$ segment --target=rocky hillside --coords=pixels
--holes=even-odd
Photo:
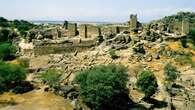
[[[73,81],[79,72],[92,69],[98,65],[121,64],[127,69],[128,79],[126,86],[128,90],[127,95],[131,102],[132,103],[127,103],[127,108],[119,109],[120,110],[142,109],[151,110],[170,110],[174,109],[179,110],[193,110],[195,102],[195,57],[195,47],[194,34],[190,34],[188,27],[192,27],[193,23],[195,23],[195,18],[194,13],[188,13],[181,12],[176,15],[170,16],[143,26],[141,25],[137,25],[138,22],[136,16],[132,16],[133,20],[130,20],[129,24],[125,24],[124,29],[116,26],[99,28],[100,27],[84,25],[82,29],[83,29],[84,36],[75,33],[79,32],[82,33],[81,30],[77,30],[77,25],[68,24],[73,28],[65,29],[66,26],[60,25],[46,25],[48,26],[37,29],[33,29],[28,32],[31,39],[27,41],[24,40],[19,43],[20,51],[20,58],[28,59],[29,64],[27,67],[29,73],[26,79],[28,81],[35,86],[35,90],[40,90],[44,93],[49,91],[61,96],[71,101],[73,108],[88,110],[87,103],[84,103],[81,95],[80,86]],[[140,79],[140,74],[147,70],[153,76],[145,79],[144,80],[144,89],[140,89],[137,83]],[[92,38],[95,43],[86,48],[86,44],[90,44],[91,38],[87,34],[94,35]],[[153,89],[149,96],[146,99],[146,92],[150,91]],[[17,59],[8,62],[13,63],[18,63],[19,59]],[[190,22],[182,23],[184,19],[190,20]],[[35,50],[40,48],[39,52],[43,52],[45,54],[40,54]],[[104,91],[99,90],[99,93],[105,96]],[[151,82],[155,82],[155,87],[150,86]],[[75,35],[69,36],[70,32]],[[102,31],[104,28],[109,31]],[[104,96],[97,100],[104,99]],[[64,50],[65,46],[69,50]],[[171,25],[176,26],[173,29]],[[95,91],[91,88],[92,93]],[[96,78],[96,82],[100,81]],[[109,89],[113,87],[109,85]],[[64,37],[60,35],[65,34]],[[79,48],[77,47],[86,49],[77,49]],[[93,29],[90,32],[89,29]],[[74,49],[69,47],[74,47]]]
[[[181,21],[185,19],[185,20],[189,21],[191,26],[194,28],[195,28],[195,13],[193,12],[178,12],[177,14],[169,16],[167,16],[157,21],[163,22],[168,24],[173,22],[174,21]]]

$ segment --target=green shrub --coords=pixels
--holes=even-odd
[[[113,59],[117,59],[119,57],[116,53],[115,50],[111,49],[110,48],[109,53],[110,57]]]
[[[2,84],[6,84],[7,86],[11,86],[13,84],[20,83],[25,80],[26,76],[26,72],[25,69],[18,65],[3,63],[5,62],[0,62],[0,74],[1,82]]]
[[[0,17],[0,27],[9,27],[10,25],[10,24],[8,20],[2,17]]]
[[[172,82],[168,81],[165,81],[164,84],[166,90],[169,94],[170,96],[172,92]]]
[[[195,46],[195,28],[193,28],[192,30],[191,28],[189,35],[192,40]]]
[[[175,60],[181,64],[182,65],[184,65],[188,64],[192,66],[193,68],[195,66],[194,62],[195,64],[195,62],[192,61],[192,56],[188,55],[180,55],[176,56]]]
[[[141,90],[144,94],[145,92],[145,96],[144,99],[147,99],[151,97],[149,96],[152,96],[156,91],[158,87],[157,81],[155,76],[152,72],[148,70],[145,70],[143,71],[139,74],[138,79],[136,83],[136,84],[140,91]]]
[[[42,81],[43,82],[51,87],[53,87],[54,88],[59,86],[60,84],[60,79],[61,75],[59,71],[54,69],[50,69],[45,72],[41,73],[40,73],[39,77]]]
[[[164,71],[166,78],[167,81],[172,81],[176,80],[178,76],[178,72],[177,69],[170,64],[168,64],[164,67]]]
[[[0,43],[0,60],[7,60],[11,59],[15,57],[16,48],[14,46],[13,47],[11,43]]]
[[[107,107],[108,108],[117,109],[113,106],[117,106],[121,104],[113,102],[115,101],[119,101],[119,98],[125,99],[119,95],[127,94],[128,92],[127,88],[126,87],[126,83],[128,79],[127,68],[121,65],[117,65],[111,64],[109,65],[103,65],[95,66],[94,68],[85,70],[78,73],[75,78],[76,83],[80,84],[80,95],[85,103],[91,108],[96,110],[100,110]]]
[[[13,34],[10,29],[5,28],[1,28],[3,29],[0,29],[0,42],[5,42],[10,41],[14,38],[13,37],[17,36],[15,35],[16,36],[12,35]]]
[[[182,47],[187,48],[188,47],[187,42],[188,41],[184,38],[180,40],[182,45]]]
[[[26,35],[28,30],[33,29],[31,28],[35,27],[35,25],[27,21],[21,20],[14,20],[12,23],[12,27],[14,27],[18,29],[18,30],[21,34],[21,35],[25,36]]]

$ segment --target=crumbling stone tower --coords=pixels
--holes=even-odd
[[[184,35],[188,35],[190,30],[189,22],[188,21],[184,19],[183,21],[182,19],[182,25],[181,29],[182,27],[181,32],[182,30],[181,34]]]
[[[133,30],[137,29],[138,25],[137,19],[137,15],[132,15],[134,14],[130,15],[130,29]]]
[[[64,21],[64,25],[63,25],[65,29],[68,29],[68,21]]]

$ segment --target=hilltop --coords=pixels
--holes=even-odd
[[[19,34],[19,40],[15,41],[11,39],[13,45],[17,46],[17,54],[14,59],[3,61],[9,64],[25,65],[24,67],[28,70],[27,73],[26,81],[33,85],[35,91],[38,91],[39,94],[48,92],[51,92],[63,97],[67,100],[73,103],[73,108],[78,109],[93,109],[94,105],[102,106],[98,104],[103,100],[106,102],[107,95],[112,96],[110,92],[118,93],[118,90],[115,91],[109,84],[120,83],[114,74],[110,79],[106,80],[107,77],[103,77],[104,73],[99,73],[103,76],[98,76],[98,72],[104,71],[106,73],[113,72],[127,72],[127,77],[121,85],[126,84],[127,89],[120,89],[123,91],[127,91],[125,97],[125,101],[120,102],[116,100],[108,100],[116,103],[114,107],[118,107],[122,110],[135,109],[147,109],[162,110],[169,109],[184,110],[182,109],[190,110],[194,109],[195,87],[195,56],[195,31],[194,33],[195,15],[193,12],[179,12],[178,14],[165,17],[147,24],[142,24],[138,19],[138,15],[130,15],[128,22],[119,24],[107,24],[103,25],[87,24],[79,24],[75,22],[64,21],[64,24],[45,24],[37,25],[24,21],[8,21],[5,19],[1,18],[0,24],[1,28],[16,28],[21,33],[25,32],[25,34]],[[93,75],[87,77],[83,76],[80,78],[90,78],[86,81],[92,82],[93,86],[87,87],[86,91],[82,92],[80,91],[86,86],[88,82],[80,81],[80,84],[74,80],[78,73],[83,73],[84,75],[93,74],[99,78],[105,78],[103,79],[93,79]],[[97,99],[93,100],[93,94],[99,95]],[[87,104],[86,97],[82,98],[86,95],[90,97]],[[120,65],[124,65],[121,67],[113,66],[109,64]],[[116,78],[116,82],[111,83],[112,78]],[[146,81],[147,85],[141,85],[142,81]],[[141,73],[147,74],[140,78]],[[14,99],[18,103],[25,103]],[[107,87],[96,86],[101,84]],[[11,87],[11,91],[16,90]],[[117,88],[121,87],[117,84]],[[104,92],[108,93],[105,96]],[[15,107],[21,107],[16,105]],[[87,72],[86,74],[82,72]],[[115,98],[120,99],[119,97]]]

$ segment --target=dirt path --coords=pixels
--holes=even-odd
[[[57,96],[55,94],[48,92],[49,93],[44,92],[41,90],[36,90],[23,94],[15,94],[7,93],[0,95],[0,110],[73,110],[73,109],[69,101],[64,99],[63,97]],[[6,101],[7,103],[8,101],[10,105],[5,105]],[[4,105],[2,105],[3,103]],[[13,104],[10,104],[11,103]]]

